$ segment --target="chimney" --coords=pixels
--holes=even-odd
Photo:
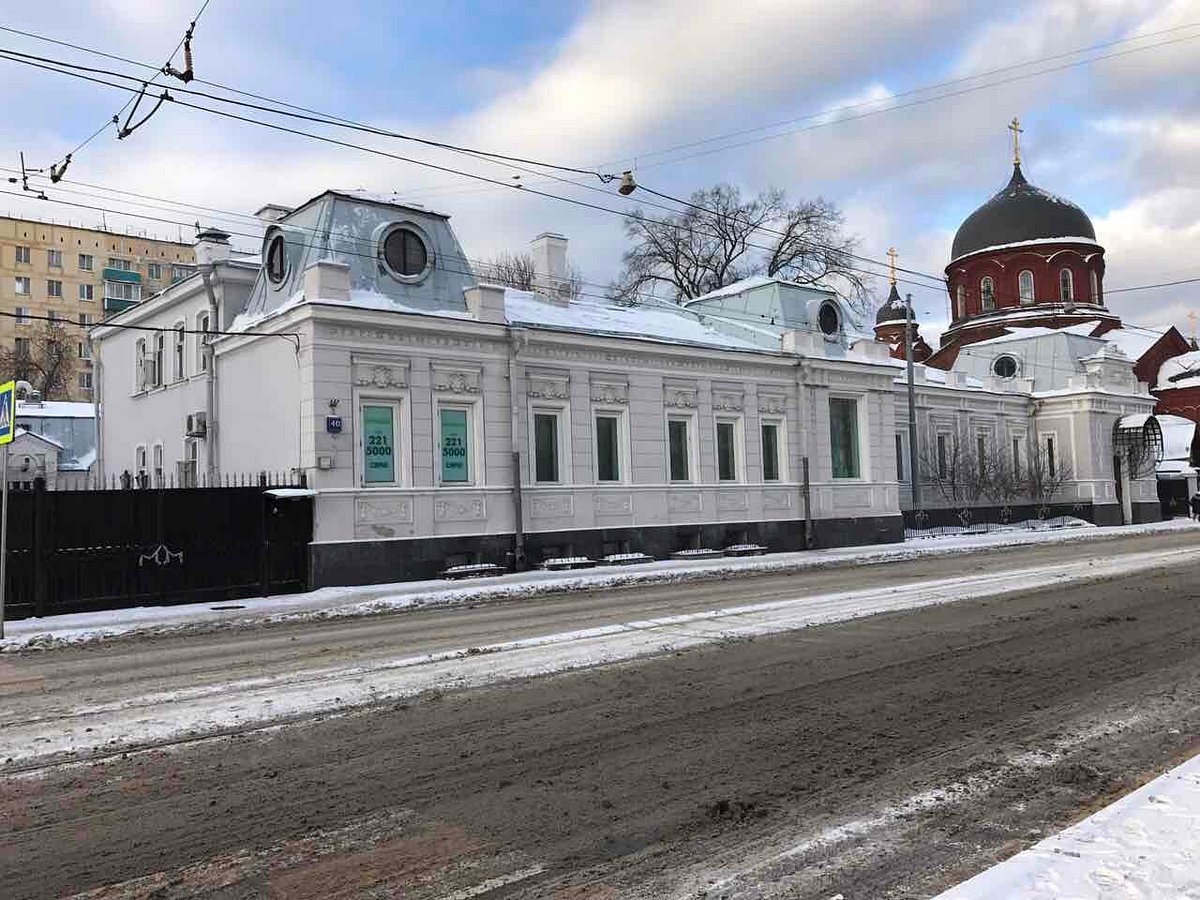
[[[567,262],[568,239],[557,233],[542,233],[531,242],[531,254],[533,259],[535,276],[534,280],[535,290],[557,303],[566,303],[570,299],[567,293],[569,281]]]
[[[272,224],[279,222],[292,212],[292,208],[276,204],[266,204],[255,212],[255,216],[265,223]]]
[[[200,231],[196,238],[195,251],[197,263],[202,265],[230,259],[231,248],[229,242],[230,234],[221,230],[211,227]]]

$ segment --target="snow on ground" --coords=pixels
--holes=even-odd
[[[608,567],[569,573],[538,571],[475,579],[468,583],[446,580],[318,589],[312,592],[226,602],[146,607],[25,619],[7,623],[0,652],[43,649],[121,637],[260,626],[264,624],[371,615],[408,609],[526,598],[553,593],[601,590],[612,588],[769,573],[782,573],[844,565],[855,565],[975,552],[989,548],[1088,540],[1200,528],[1200,523],[1178,519],[1153,524],[1102,528],[1092,527],[1045,532],[1005,532],[918,539],[899,544],[771,554],[766,556],[731,559],[661,561],[622,567]]]
[[[1028,900],[1128,900],[1147,898],[1200,898],[1200,754],[1092,816],[940,895],[936,900],[987,900],[1012,897]]]
[[[997,597],[1073,582],[1089,581],[1176,564],[1194,557],[1192,547],[1174,550],[1087,558],[1021,569],[932,580],[912,584],[796,598],[647,619],[406,657],[239,679],[49,711],[44,715],[0,723],[4,736],[4,762],[21,765],[65,754],[85,754],[268,725],[274,722],[331,713],[437,690],[460,689],[663,654],[732,638],[754,637],[883,613],[988,596]]]

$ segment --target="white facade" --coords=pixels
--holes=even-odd
[[[317,585],[432,575],[449,562],[502,561],[524,550],[532,558],[642,551],[661,556],[676,550],[755,541],[777,548],[899,540],[903,523],[896,435],[906,430],[900,367],[830,292],[771,279],[753,279],[691,303],[627,306],[510,290],[477,283],[445,215],[362,192],[327,192],[283,217],[265,235],[263,268],[250,288],[250,268],[217,262],[209,279],[218,295],[223,333],[213,338],[212,375],[142,389],[137,381],[140,332],[97,328],[103,401],[102,454],[105,474],[139,465],[139,447],[163,446],[164,467],[189,452],[182,426],[193,409],[209,415],[197,458],[215,474],[299,471],[316,491],[313,578]],[[1105,359],[1082,365],[1064,385],[1041,389],[1018,380],[981,379],[967,372],[924,373],[918,405],[922,434],[943,428],[1037,441],[1051,433],[1079,477],[1073,500],[1115,504],[1115,485],[1104,482],[1105,438],[1117,416],[1151,409],[1154,399],[1133,383],[1127,361]],[[198,276],[115,320],[167,329],[205,309],[203,280]],[[542,235],[540,269],[557,278],[565,258],[565,238]]]

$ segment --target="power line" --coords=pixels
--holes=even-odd
[[[1122,293],[1183,285],[1188,284],[1200,283],[1200,277],[1193,277],[1167,282],[1112,289],[1105,288],[1104,294]]]

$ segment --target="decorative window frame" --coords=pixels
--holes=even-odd
[[[990,312],[996,310],[995,279],[990,275],[985,275],[980,278],[980,307],[982,312]]]
[[[631,483],[630,471],[632,458],[630,446],[630,436],[628,411],[625,407],[603,403],[592,403],[590,425],[592,437],[592,471],[593,481],[598,485],[614,485]],[[601,480],[599,476],[599,458],[598,431],[595,423],[599,417],[608,417],[617,419],[617,456],[618,478],[614,480]]]
[[[354,440],[353,473],[356,486],[365,490],[405,488],[412,486],[412,434],[411,397],[409,389],[373,389],[353,390]],[[365,428],[363,406],[387,406],[393,409],[393,430],[399,432],[399,439],[395,441],[394,480],[389,482],[365,482],[364,453]]]
[[[776,413],[768,414],[759,414],[759,472],[762,483],[769,485],[776,485],[790,482],[791,476],[788,461],[787,419],[785,415]],[[776,430],[776,448],[778,456],[776,461],[778,477],[772,480],[766,479],[765,452],[765,445],[763,441],[763,426],[774,426]]]
[[[1072,271],[1069,267],[1064,267],[1059,270],[1058,276],[1059,284],[1059,301],[1066,304],[1075,303],[1074,275]],[[1063,287],[1067,288],[1065,297]],[[1064,281],[1064,274],[1066,277]]]
[[[663,419],[664,437],[664,481],[671,485],[687,485],[700,483],[699,460],[699,446],[698,413],[685,407],[672,407],[667,409]],[[684,421],[687,426],[687,441],[686,456],[689,476],[685,479],[672,479],[670,468],[670,425],[671,421]]]
[[[536,486],[570,485],[573,481],[572,473],[571,430],[571,410],[569,401],[546,401],[531,398],[528,403],[527,416],[528,427],[527,431],[529,450],[529,484]],[[556,419],[556,465],[558,478],[554,480],[538,480],[537,475],[537,449],[535,415],[550,415]]]
[[[719,484],[734,484],[745,483],[746,475],[744,416],[740,413],[730,413],[722,412],[714,416],[713,429],[714,465],[715,480]],[[720,476],[720,462],[719,431],[721,425],[731,425],[733,438],[733,478],[723,480]]]
[[[179,320],[171,325],[172,339],[171,353],[172,367],[172,382],[178,382],[187,379],[187,325],[185,320]]]
[[[457,363],[451,361],[444,363],[435,363],[431,369],[432,395],[432,424],[430,442],[433,453],[433,484],[440,489],[457,490],[483,487],[486,482],[486,458],[483,403],[482,396],[482,367],[474,363]],[[443,482],[441,476],[441,413],[442,409],[459,409],[467,412],[468,437],[468,479],[464,482]]]
[[[398,282],[409,285],[419,284],[426,280],[436,265],[436,253],[431,237],[425,229],[415,221],[410,219],[404,219],[386,223],[377,227],[374,236],[376,243],[378,265],[381,271]],[[390,236],[399,231],[407,231],[416,236],[425,250],[426,260],[424,268],[418,273],[407,275],[393,269],[386,260],[385,244]]]
[[[869,428],[869,420],[867,415],[868,395],[842,391],[829,391],[828,400],[851,400],[855,402],[855,407],[857,424],[856,431],[858,467],[859,475],[849,477],[833,476],[832,406],[827,401],[825,405],[824,425],[829,443],[828,461],[831,480],[838,484],[867,482],[871,480]]]
[[[1025,269],[1018,273],[1018,296],[1020,305],[1026,306],[1036,303],[1036,281],[1032,270]],[[1024,280],[1028,275],[1028,293],[1025,289]]]

